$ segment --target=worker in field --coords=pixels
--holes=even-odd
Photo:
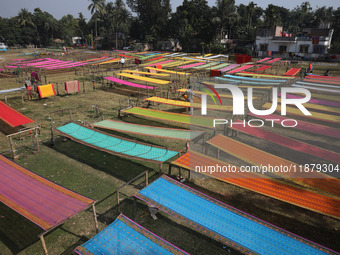
[[[184,97],[187,102],[193,103],[193,98],[195,95],[193,91],[191,89],[191,85],[189,85],[187,90],[186,91],[182,96]],[[190,115],[193,115],[193,109],[194,108],[190,107]]]

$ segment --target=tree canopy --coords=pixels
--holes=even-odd
[[[11,46],[16,45],[26,45],[33,44],[39,46],[46,46],[53,45],[58,37],[68,45],[72,44],[72,37],[83,37],[89,45],[94,38],[102,38],[102,47],[109,48],[120,48],[128,46],[130,42],[148,42],[152,47],[157,48],[157,42],[171,39],[178,40],[185,51],[198,51],[204,48],[211,50],[217,47],[221,39],[235,39],[239,41],[250,42],[255,40],[256,29],[261,26],[282,26],[286,32],[298,34],[305,28],[316,28],[320,25],[326,26],[330,23],[330,28],[334,28],[333,41],[333,52],[340,52],[340,8],[336,9],[324,6],[313,9],[308,1],[305,2],[291,10],[274,4],[269,4],[265,9],[258,6],[256,2],[251,1],[246,5],[242,4],[236,5],[234,0],[216,0],[215,5],[210,7],[206,0],[183,0],[182,4],[172,13],[171,9],[170,0],[126,0],[127,6],[123,0],[117,0],[110,2],[103,0],[89,0],[88,8],[92,16],[88,21],[81,12],[77,18],[66,13],[59,21],[49,13],[42,11],[38,6],[32,13],[25,9],[21,9],[15,17],[9,18],[0,18],[0,40]]]

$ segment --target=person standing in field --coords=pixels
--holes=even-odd
[[[124,67],[125,62],[125,58],[123,56],[120,61],[122,68]]]
[[[27,90],[27,95],[28,101],[32,100],[32,89],[31,82],[27,77],[25,81],[25,86]]]
[[[189,85],[187,90],[186,91],[183,95],[183,96],[186,100],[188,102],[193,103],[193,98],[195,95],[193,91],[191,90],[191,86]],[[194,108],[190,107],[190,115],[193,115],[193,109]]]

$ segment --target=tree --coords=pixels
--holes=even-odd
[[[79,35],[78,23],[78,19],[74,18],[73,15],[69,14],[62,17],[59,22],[60,22],[60,27],[62,27],[62,38],[65,42],[66,44],[71,45],[72,45],[72,37],[76,36],[74,35]]]
[[[45,30],[51,38],[53,41],[55,33],[58,33],[59,29],[59,23],[52,15],[48,14],[46,14],[45,25],[44,23]]]
[[[334,9],[333,14],[331,17],[332,27],[334,30],[332,41],[332,52],[340,53],[340,7],[335,10]]]
[[[22,8],[18,14],[18,21],[20,25],[21,26],[25,27],[30,26],[34,27],[34,24],[32,20],[32,13],[31,13],[27,10],[28,9]]]
[[[301,5],[293,9],[292,14],[293,12],[293,16],[297,24],[300,31],[301,33],[303,29],[305,27],[310,27],[313,22],[313,17],[312,8],[309,2],[303,2]]]
[[[86,19],[82,13],[81,12],[77,14],[80,16],[78,16],[77,21],[78,21],[77,24],[77,28],[80,32],[81,33],[81,37],[85,38],[85,35],[89,34],[87,33],[88,31]]]
[[[177,37],[185,50],[189,51],[194,50],[196,51],[203,47],[202,46],[201,42],[207,44],[214,38],[215,34],[215,30],[211,21],[211,17],[213,16],[211,8],[208,5],[206,0],[184,0],[182,5],[177,7],[176,12],[172,16],[170,24],[171,24],[171,33],[176,39]]]
[[[332,17],[334,12],[333,7],[329,7],[327,8],[324,6],[315,10],[314,15],[315,18],[313,23],[313,27],[317,27],[321,24],[327,24],[332,22]]]
[[[280,14],[278,10],[278,6],[272,5],[274,4],[269,4],[267,8],[265,9],[264,14],[264,22],[267,26],[272,27],[273,27],[277,25],[281,25],[281,19]]]
[[[170,0],[127,0],[127,3],[131,10],[136,13],[139,20],[140,34],[144,36],[144,40],[147,35],[149,39],[152,38],[154,45],[157,40],[168,36],[168,32],[167,27],[171,11]]]
[[[256,31],[256,27],[262,23],[260,19],[263,13],[263,9],[260,7],[256,7],[258,6],[254,2],[250,2],[247,6],[242,4],[238,5],[237,11],[240,17],[240,19],[238,23],[238,30],[240,37],[242,37],[246,39],[254,40],[255,39]]]
[[[42,12],[40,8],[35,8],[34,11],[33,16],[33,20],[38,34],[37,39],[38,44],[42,45],[46,45],[45,46],[50,44],[50,39],[53,38],[56,33],[59,33],[59,23],[52,15],[47,12]]]
[[[28,44],[30,44],[35,41],[36,35],[36,29],[35,25],[33,21],[33,15],[26,9],[21,9],[17,17],[17,23],[19,26],[21,31],[20,35],[16,36],[18,41],[17,43]]]
[[[216,3],[217,8],[218,16],[220,20],[220,25],[221,37],[223,32],[223,31],[228,30],[228,36],[231,37],[232,28],[234,27],[239,20],[240,16],[236,13],[235,0],[217,0]]]
[[[110,16],[112,26],[111,27],[112,29],[115,34],[115,47],[118,48],[118,34],[119,32],[123,33],[127,33],[129,29],[131,13],[126,9],[125,3],[121,0],[116,0],[113,7],[112,11],[109,16]]]
[[[98,37],[97,26],[97,22],[98,14],[104,14],[105,12],[105,0],[88,0],[92,2],[88,7],[88,8],[93,16],[94,19],[95,17],[95,32],[96,38]]]

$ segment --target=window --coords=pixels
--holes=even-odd
[[[260,44],[260,51],[267,51],[268,47],[268,44]]]
[[[279,48],[279,52],[282,54],[287,52],[287,46],[285,45],[280,45]]]
[[[321,54],[325,53],[325,48],[322,46],[318,45],[314,45],[313,48],[313,53]]]
[[[308,51],[309,45],[300,45],[300,53],[308,53]]]

